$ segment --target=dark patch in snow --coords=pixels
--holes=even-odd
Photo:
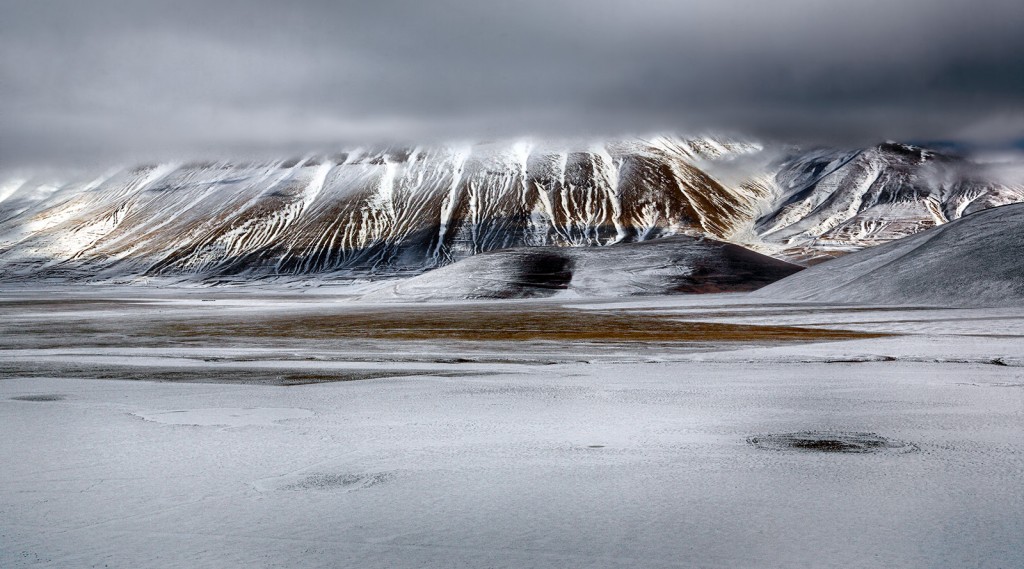
[[[907,452],[918,450],[913,444],[887,439],[874,433],[853,432],[806,431],[802,432],[758,435],[747,438],[747,442],[757,448],[769,450],[793,450],[807,452],[840,453]]]
[[[35,402],[51,402],[64,400],[67,396],[60,394],[39,394],[35,395],[28,395],[11,397],[10,399],[13,400]]]
[[[862,357],[838,358],[822,360],[822,363],[830,364],[839,363],[866,363],[889,362],[898,361],[898,358],[891,356],[864,356]]]
[[[299,490],[327,490],[344,489],[351,490],[359,488],[366,488],[382,484],[392,479],[393,475],[389,473],[361,474],[346,474],[316,473],[308,475],[293,483],[281,487],[280,490],[294,491]]]

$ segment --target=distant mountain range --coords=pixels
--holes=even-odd
[[[45,177],[29,175],[0,180],[0,280],[71,280],[129,282],[164,279],[212,283],[269,278],[351,278],[419,274],[486,251],[512,248],[606,246],[680,236],[728,242],[790,262],[806,264],[898,239],[987,208],[1024,201],[1024,184],[1010,185],[990,175],[986,166],[954,154],[891,142],[860,150],[775,148],[743,139],[662,137],[567,144],[528,140],[458,146],[360,149],[259,163],[221,161],[140,165],[90,176]]]

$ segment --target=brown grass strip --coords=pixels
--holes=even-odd
[[[174,337],[255,337],[317,339],[341,339],[500,341],[624,342],[734,342],[825,341],[884,337],[888,334],[810,328],[793,326],[771,326],[684,321],[677,315],[661,315],[622,311],[578,311],[565,309],[505,306],[501,309],[447,307],[443,309],[382,309],[378,311],[350,311],[334,314],[303,314],[256,319],[243,322],[203,321],[170,324],[159,332]]]

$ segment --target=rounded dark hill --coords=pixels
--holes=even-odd
[[[739,246],[718,241],[684,236],[677,236],[653,241],[588,248],[567,248],[547,247],[517,248],[480,254],[407,280],[366,296],[371,300],[440,300],[533,298],[551,296],[560,292],[590,297],[605,297],[695,293],[740,292],[755,290],[799,271],[801,267],[754,252]]]

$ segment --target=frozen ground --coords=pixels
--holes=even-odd
[[[658,298],[634,302],[559,300],[418,307],[364,305],[323,295],[183,290],[91,289],[77,292],[7,291],[0,300],[0,567],[121,567],[1021,567],[1024,556],[1024,309],[970,310],[898,309],[771,303],[742,295]]]

